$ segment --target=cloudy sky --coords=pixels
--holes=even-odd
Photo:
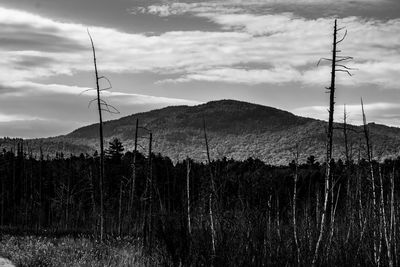
[[[97,114],[94,107],[88,108],[88,103],[94,96],[91,92],[79,94],[95,85],[90,42],[87,33],[88,28],[97,47],[99,73],[111,79],[113,89],[103,94],[103,98],[120,110],[120,115],[106,115],[106,119],[113,119],[139,112],[171,105],[193,105],[219,99],[237,99],[284,109],[299,115],[327,119],[328,94],[324,88],[329,85],[329,64],[317,65],[319,58],[330,56],[334,18],[338,18],[339,27],[346,27],[348,35],[340,47],[342,54],[354,57],[354,61],[347,65],[356,69],[352,78],[340,72],[337,89],[337,121],[341,120],[343,107],[346,103],[350,123],[360,123],[360,96],[364,99],[368,120],[400,127],[400,0],[216,0],[212,1],[100,0],[0,0],[0,136],[43,137],[68,133],[76,128],[97,121]]]

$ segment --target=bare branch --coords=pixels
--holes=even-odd
[[[87,89],[79,93],[79,95],[81,95],[89,91],[93,91],[91,90],[95,91],[98,89],[92,88],[88,89]]]
[[[323,62],[323,60],[332,62],[332,59],[324,58],[322,58],[318,61],[317,66],[321,65],[320,64],[322,60]]]
[[[339,63],[337,62],[342,62],[354,59],[352,57],[348,57],[348,58],[337,59],[336,62]]]
[[[347,27],[342,27],[338,29],[335,31],[338,32],[346,28]]]
[[[103,103],[101,103],[102,108],[103,106],[102,110],[113,114],[118,114],[120,113],[118,109],[111,105],[110,105],[103,101]]]
[[[340,72],[344,72],[348,74],[349,76],[353,76],[353,74],[352,74],[347,70],[336,69],[335,71]]]
[[[341,40],[337,41],[336,44],[338,44],[342,42],[343,42],[346,37],[348,32],[347,33],[347,28],[345,32],[345,33]]]
[[[96,99],[91,99],[93,100],[89,101],[88,106],[89,109],[91,105],[94,101],[97,101],[97,98],[94,98]]]
[[[107,104],[104,100],[100,99],[98,100],[98,98],[94,98],[96,99],[92,99],[89,103],[88,106],[89,109],[90,106],[94,101],[100,101],[100,105]]]
[[[112,87],[105,87],[107,88],[99,89],[99,92],[106,91],[110,89],[112,89]]]
[[[107,81],[109,86],[106,88],[100,89],[100,91],[102,91],[112,89],[112,84],[110,80],[105,76],[102,76],[98,78],[99,80],[103,79]]]
[[[146,150],[142,145],[138,144],[136,145],[139,146],[141,149]]]
[[[336,64],[337,67],[341,67],[347,70],[358,70],[355,68],[351,68],[341,64]]]

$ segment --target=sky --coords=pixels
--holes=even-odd
[[[99,118],[94,105],[89,105],[94,96],[95,81],[92,52],[87,30],[91,33],[96,49],[99,74],[110,79],[113,88],[102,92],[102,98],[119,110],[120,114],[104,114],[107,121],[132,114],[172,105],[195,105],[218,99],[235,99],[284,109],[297,115],[327,120],[329,96],[324,89],[330,85],[330,67],[328,61],[317,65],[319,59],[331,57],[334,19],[338,20],[340,38],[347,32],[347,36],[339,46],[340,55],[355,58],[345,65],[353,69],[351,77],[345,73],[338,73],[336,95],[336,121],[342,122],[345,104],[349,123],[361,124],[360,98],[363,97],[367,121],[400,127],[400,1],[396,0],[214,0],[207,1],[106,0],[0,0],[0,136],[31,138],[54,136],[68,133],[79,127],[96,122]],[[105,78],[99,83],[102,88],[110,87]]]

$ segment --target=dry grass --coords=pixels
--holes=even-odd
[[[85,238],[69,238],[71,237],[56,238],[25,236],[27,237],[3,236],[0,242],[0,255],[11,260],[17,266],[158,266],[162,265],[163,260],[157,250],[153,256],[144,256],[140,247],[138,240],[125,240],[117,239],[111,240],[101,243]]]

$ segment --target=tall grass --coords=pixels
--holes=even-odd
[[[109,239],[102,243],[97,241],[82,237],[78,238],[69,237],[55,238],[31,236],[20,237],[5,235],[0,242],[0,256],[10,259],[16,266],[26,267],[30,266],[34,267],[45,266],[157,266],[168,265],[168,259],[164,257],[161,249],[155,248],[152,255],[144,255],[139,240],[135,239]]]

